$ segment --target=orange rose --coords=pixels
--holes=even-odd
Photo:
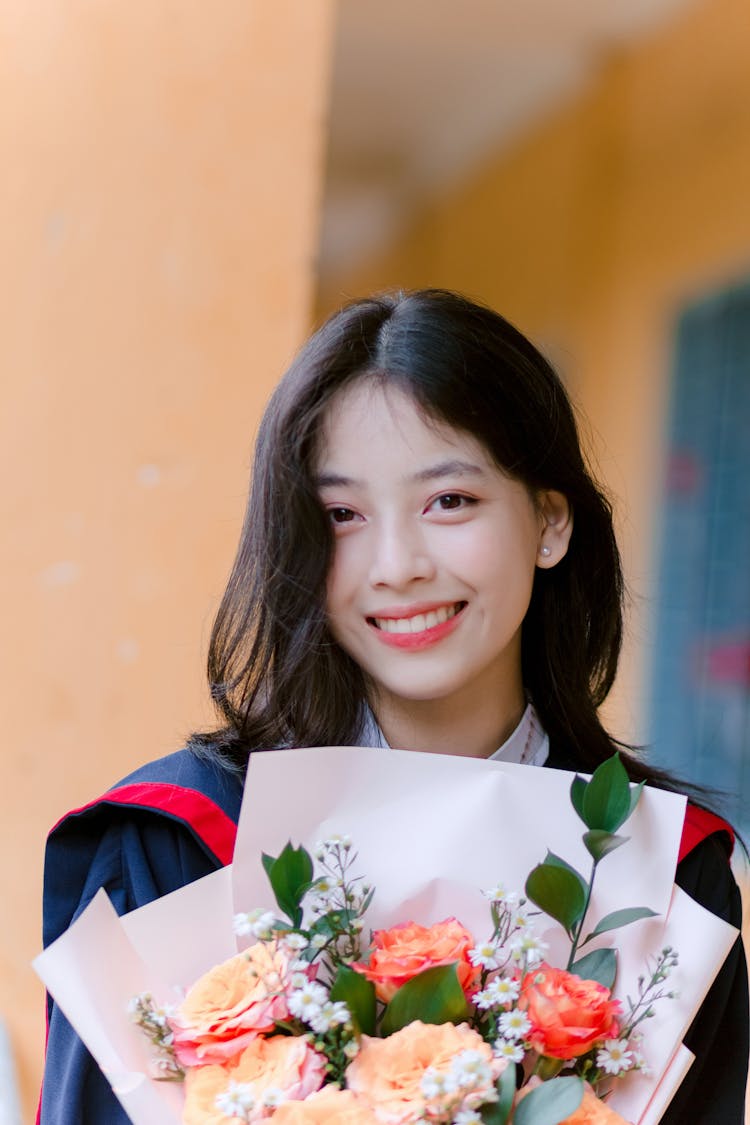
[[[373,948],[368,965],[355,963],[351,966],[374,983],[378,998],[387,1003],[401,986],[424,970],[437,966],[456,963],[458,979],[465,993],[469,994],[479,975],[480,969],[471,964],[467,954],[474,946],[474,937],[454,918],[450,918],[426,928],[413,922],[374,932],[373,937]]]
[[[286,1019],[289,1015],[283,986],[288,969],[288,956],[273,944],[260,942],[210,970],[193,985],[175,1016],[170,1021],[174,1036],[175,1052],[181,1064],[186,1067],[222,1061],[241,1051],[258,1034],[273,1030],[275,1020]]]
[[[542,964],[539,968],[528,973],[523,980],[518,1007],[526,1010],[532,1028],[527,1038],[533,1048],[543,1055],[565,1060],[585,1055],[599,1041],[617,1036],[618,1030],[619,1002],[611,999],[610,991],[596,981],[584,980],[568,972]]]
[[[300,1037],[273,1036],[267,1038],[257,1037],[241,1052],[223,1064],[210,1064],[189,1069],[186,1074],[183,1125],[236,1125],[237,1118],[219,1108],[216,1103],[218,1097],[226,1092],[232,1082],[250,1086],[258,1107],[251,1112],[250,1121],[260,1121],[269,1115],[262,1101],[264,1092],[270,1088],[280,1090],[287,1099],[302,1099],[319,1089],[324,1079],[325,1060]]]
[[[582,1101],[578,1109],[564,1120],[560,1125],[631,1125],[604,1102],[599,1100],[587,1084],[585,1088]],[[517,1093],[515,1102],[516,1106],[530,1090],[541,1083],[539,1079],[532,1078],[526,1086]]]
[[[420,1084],[426,1070],[432,1068],[439,1073],[448,1072],[456,1056],[468,1049],[478,1054],[490,1065],[493,1082],[505,1068],[505,1063],[493,1058],[491,1048],[482,1039],[480,1035],[466,1024],[456,1025],[451,1024],[431,1025],[415,1021],[385,1039],[363,1036],[359,1052],[347,1069],[347,1086],[371,1107],[377,1120],[388,1125],[407,1125],[422,1120],[427,1100]],[[476,1092],[480,1098],[485,1091],[480,1088]]]
[[[292,1101],[283,1103],[273,1116],[274,1125],[379,1125],[378,1120],[370,1108],[349,1090],[341,1090],[334,1086],[328,1086],[303,1101]]]

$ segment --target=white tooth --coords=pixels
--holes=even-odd
[[[411,633],[416,633],[424,631],[427,627],[425,614],[419,614],[410,619],[408,619]]]
[[[394,627],[393,632],[401,634],[405,634],[411,632],[410,622],[408,618],[402,618],[394,620]]]
[[[440,611],[431,611],[424,615],[425,623],[425,627],[428,629],[433,628],[440,623]]]

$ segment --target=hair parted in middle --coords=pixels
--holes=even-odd
[[[306,343],[277,387],[263,416],[256,447],[250,496],[237,555],[213,630],[209,655],[210,691],[225,723],[220,730],[193,739],[193,746],[242,768],[253,748],[356,744],[367,706],[367,684],[361,670],[333,639],[326,622],[326,582],[332,548],[332,531],[316,491],[316,464],[325,418],[336,396],[356,381],[367,379],[409,395],[425,417],[467,433],[482,443],[498,467],[530,490],[555,490],[565,494],[573,513],[573,530],[567,555],[553,568],[536,570],[531,600],[522,628],[522,674],[525,687],[550,738],[584,768],[593,768],[612,752],[613,745],[596,712],[613,683],[621,644],[623,582],[610,505],[588,470],[582,454],[575,417],[563,385],[550,364],[520,332],[494,311],[449,291],[430,289],[381,295],[353,302],[332,316]],[[637,777],[644,769],[633,759],[628,766]]]

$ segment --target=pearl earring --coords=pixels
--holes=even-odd
[[[544,557],[549,557],[551,554],[551,547],[545,545],[541,547],[540,554]]]

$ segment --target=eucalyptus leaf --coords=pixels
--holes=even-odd
[[[505,1125],[509,1120],[513,1107],[513,1102],[516,1090],[516,1065],[510,1062],[496,1083],[496,1088],[498,1095],[498,1100],[483,1107],[480,1112],[480,1117],[484,1125]]]
[[[468,1018],[469,1012],[468,1005],[457,976],[455,964],[436,966],[425,970],[405,983],[395,994],[387,1006],[382,1021],[381,1030],[382,1036],[388,1036],[415,1020],[430,1024],[459,1023]]]
[[[266,862],[270,857],[263,856],[263,862],[276,900],[281,910],[292,922],[295,927],[300,927],[302,919],[301,899],[309,888],[313,873],[313,861],[304,847],[294,848],[289,841],[285,846],[279,856],[266,866]]]
[[[586,885],[578,874],[567,866],[546,861],[533,869],[526,882],[525,890],[526,896],[551,917],[558,921],[571,936],[575,926],[580,922],[585,908],[587,892]]]
[[[629,779],[617,752],[597,768],[586,788],[583,800],[583,819],[588,828],[613,833],[627,820],[631,811],[631,796]]]
[[[347,1004],[357,1031],[369,1035],[374,1035],[376,1020],[376,998],[374,984],[361,974],[348,966],[342,965],[338,970],[329,994],[331,1002],[342,1001]]]
[[[597,862],[627,842],[629,837],[617,835],[600,830],[588,830],[582,837],[584,844],[592,857]]]
[[[583,1096],[583,1080],[577,1077],[568,1077],[549,1080],[531,1090],[518,1105],[514,1114],[513,1125],[559,1125],[579,1107]]]
[[[598,922],[595,928],[586,938],[582,945],[585,945],[588,941],[601,934],[627,925],[644,918],[657,916],[657,913],[649,908],[625,908],[613,912],[607,915]]]
[[[570,966],[570,971],[582,979],[596,981],[605,987],[611,990],[615,982],[617,970],[617,955],[616,950],[609,948],[590,951]]]

